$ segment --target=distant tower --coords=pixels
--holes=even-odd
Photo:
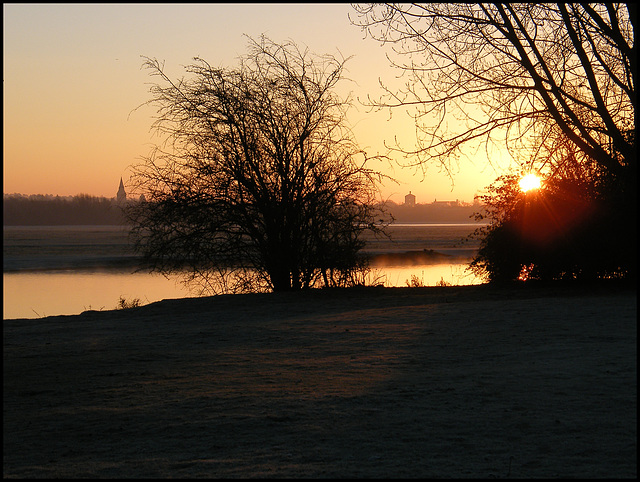
[[[416,197],[410,192],[405,197],[405,205],[410,206],[415,206],[416,202]]]
[[[119,188],[117,194],[117,202],[120,203],[125,203],[126,201],[126,192],[123,183],[122,179],[121,177]]]

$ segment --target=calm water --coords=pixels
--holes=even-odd
[[[144,304],[169,298],[195,296],[176,279],[167,279],[160,274],[135,273],[136,258],[129,245],[126,230],[115,226],[37,226],[23,227],[5,226],[3,230],[3,318],[38,318],[44,316],[77,314],[87,310],[106,310],[115,308],[120,297],[130,300],[137,298]],[[428,264],[402,265],[396,262],[375,266],[370,275],[371,282],[382,283],[386,286],[405,286],[412,280],[426,286],[432,286],[441,281],[456,285],[477,284],[482,282],[465,270],[478,244],[461,241],[478,226],[466,224],[398,224],[390,227],[391,239],[369,239],[366,251],[375,254],[427,250],[431,249],[450,256],[446,261]]]

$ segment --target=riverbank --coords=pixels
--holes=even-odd
[[[212,478],[279,477],[637,477],[637,290],[608,285],[588,288],[543,286],[534,289],[461,286],[441,288],[378,288],[170,300],[122,311],[90,311],[79,315],[3,321],[4,477],[203,477]]]

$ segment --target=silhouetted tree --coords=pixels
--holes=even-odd
[[[199,57],[186,69],[191,78],[172,81],[157,60],[147,59],[144,65],[162,82],[151,87],[152,98],[148,103],[157,107],[156,130],[166,138],[164,145],[156,147],[142,165],[136,166],[132,181],[133,193],[143,193],[147,202],[132,203],[126,208],[136,249],[143,254],[149,268],[164,273],[187,273],[187,281],[199,281],[208,291],[233,292],[273,289],[277,291],[294,290],[322,285],[334,286],[355,284],[367,262],[357,254],[364,245],[361,235],[366,229],[381,233],[380,212],[374,207],[380,175],[368,167],[366,154],[358,148],[344,120],[348,102],[339,98],[332,90],[343,77],[344,61],[331,56],[313,57],[290,42],[279,45],[263,37],[259,43],[250,39],[249,52],[235,69],[215,68]]]
[[[626,205],[624,196],[619,196],[620,182],[606,170],[581,176],[562,173],[548,179],[540,189],[523,192],[518,187],[519,176],[515,174],[504,175],[489,187],[489,193],[482,197],[485,213],[478,213],[477,217],[491,220],[490,225],[478,229],[474,235],[482,238],[480,247],[471,264],[472,272],[493,282],[510,282],[516,280],[594,280],[600,278],[620,278],[635,279],[637,272],[637,256],[635,207]]]
[[[485,197],[492,225],[483,232],[487,237],[473,268],[485,268],[491,279],[515,279],[527,262],[527,257],[536,260],[535,276],[547,278],[620,274],[634,276],[637,245],[637,162],[635,146],[636,107],[635,84],[637,61],[634,34],[636,7],[634,3],[618,4],[551,3],[493,4],[438,3],[432,4],[356,4],[357,24],[374,38],[393,46],[392,64],[407,73],[404,89],[386,88],[386,96],[372,104],[381,108],[414,107],[418,134],[416,149],[397,148],[423,167],[428,160],[437,160],[448,172],[464,144],[480,141],[507,149],[523,171],[536,171],[545,179],[545,188],[536,194],[520,194],[513,177],[500,178]],[[556,244],[531,245],[537,233],[522,231],[532,227],[550,235],[543,222],[554,224],[553,212],[564,220],[562,231],[551,236]],[[587,218],[574,203],[577,199],[592,210]]]
[[[491,141],[504,137],[500,147],[509,149],[514,157],[530,167],[542,169],[551,156],[562,162],[565,157],[555,154],[557,146],[568,141],[576,146],[575,153],[578,162],[594,162],[615,174],[621,174],[636,166],[634,138],[626,134],[635,128],[635,75],[637,64],[634,38],[635,4],[567,4],[537,3],[505,4],[428,3],[424,4],[357,4],[353,6],[359,15],[354,22],[375,39],[392,45],[396,57],[391,59],[393,65],[407,73],[405,88],[398,91],[387,89],[387,96],[375,103],[381,107],[413,106],[416,110],[416,122],[421,132],[416,149],[404,151],[422,161],[438,158],[446,168],[464,143],[480,139]]]

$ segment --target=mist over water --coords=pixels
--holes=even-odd
[[[121,296],[128,300],[139,299],[143,305],[163,299],[196,296],[177,279],[168,279],[159,274],[135,273],[139,259],[131,249],[126,228],[117,226],[3,226],[3,318],[38,318],[43,316],[77,314],[87,310],[115,309]],[[391,239],[368,237],[365,252],[373,256],[368,283],[389,286],[407,286],[408,282],[416,285],[433,286],[442,281],[452,285],[475,284],[482,282],[465,270],[477,247],[477,241],[463,241],[467,236],[477,228],[478,224],[399,224],[390,226]]]
[[[130,245],[126,228],[119,226],[3,226],[3,273],[11,272],[59,269],[69,270],[78,269],[119,269],[126,270],[136,266],[136,258]]]

